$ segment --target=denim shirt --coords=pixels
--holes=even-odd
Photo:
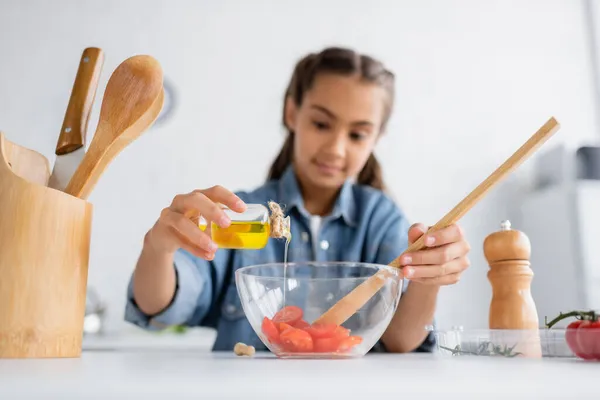
[[[317,238],[311,238],[310,221],[311,216],[305,209],[294,170],[290,165],[280,179],[270,181],[253,191],[236,193],[245,203],[260,203],[265,205],[269,200],[282,204],[285,214],[290,216],[292,237],[288,250],[288,262],[317,261],[347,261],[388,264],[407,248],[409,222],[392,200],[379,190],[347,181],[342,187],[331,214],[322,218]],[[212,351],[231,351],[238,341],[255,347],[257,351],[267,350],[258,337],[247,320],[241,305],[235,281],[235,270],[245,266],[283,261],[284,245],[283,241],[270,239],[265,248],[254,250],[218,249],[212,261],[199,258],[182,249],[175,252],[174,263],[177,283],[174,297],[169,305],[157,315],[145,315],[137,306],[133,296],[133,275],[128,285],[125,320],[145,329],[158,330],[174,325],[197,326],[214,328],[218,332]],[[415,352],[431,352],[435,343],[431,332]],[[387,351],[380,340],[370,351]],[[403,291],[409,282],[405,278]]]

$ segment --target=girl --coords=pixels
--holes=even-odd
[[[176,196],[145,236],[142,250],[128,288],[125,320],[147,329],[159,329],[173,325],[214,327],[218,332],[213,349],[231,351],[237,341],[252,345],[258,350],[266,350],[245,318],[235,286],[234,271],[243,266],[283,261],[283,244],[272,239],[264,249],[252,251],[218,249],[208,236],[188,216],[199,214],[225,228],[230,222],[217,203],[221,203],[238,212],[244,211],[247,203],[266,203],[271,200],[283,205],[291,220],[292,239],[289,249],[289,261],[354,261],[388,264],[426,231],[423,224],[408,225],[407,218],[386,194],[381,169],[372,151],[385,129],[394,103],[394,77],[379,61],[344,48],[327,48],[317,54],[309,54],[297,63],[284,97],[283,124],[287,131],[287,138],[280,153],[271,166],[267,182],[253,191],[233,193],[219,186]],[[427,249],[403,256],[404,277],[411,280],[399,302],[396,314],[374,350],[394,352],[431,351],[433,342],[424,327],[433,323],[436,300],[440,286],[455,283],[469,264],[467,257],[469,246],[459,226],[455,225],[431,234],[426,239]]]

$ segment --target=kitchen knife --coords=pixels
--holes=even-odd
[[[91,46],[83,51],[60,133],[55,150],[56,160],[47,186],[63,191],[80,163],[85,153],[86,136],[90,113],[96,93],[104,59],[104,54],[102,50]]]

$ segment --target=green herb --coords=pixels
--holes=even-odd
[[[438,346],[443,349],[451,352],[453,356],[464,354],[472,355],[487,356],[495,356],[514,357],[523,354],[519,352],[512,353],[517,344],[512,347],[496,345],[488,341],[486,341],[481,343],[475,351],[470,351],[462,350],[461,346],[457,345],[454,349],[448,347],[442,346]]]

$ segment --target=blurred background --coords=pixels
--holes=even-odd
[[[285,138],[280,123],[283,92],[296,61],[307,52],[332,45],[347,46],[381,59],[396,75],[397,100],[389,130],[377,149],[390,190],[410,219],[432,225],[531,136],[552,115],[563,127],[542,149],[492,192],[461,221],[472,245],[471,267],[458,285],[442,288],[436,317],[441,329],[457,326],[486,329],[491,291],[483,249],[484,237],[500,229],[500,222],[509,218],[513,227],[527,233],[532,244],[533,293],[541,319],[574,308],[600,308],[600,158],[596,147],[600,138],[598,102],[600,3],[592,1],[558,0],[345,1],[143,0],[0,0],[0,131],[16,143],[41,152],[53,165],[55,147],[83,48],[94,46],[104,49],[105,61],[89,125],[90,138],[95,129],[106,82],[117,64],[135,54],[149,54],[158,59],[164,70],[168,96],[164,114],[155,126],[125,150],[110,165],[89,199],[94,205],[89,286],[107,309],[101,322],[104,333],[140,332],[123,321],[126,288],[145,234],[174,195],[219,183],[233,190],[251,189],[264,182],[268,167]]]

